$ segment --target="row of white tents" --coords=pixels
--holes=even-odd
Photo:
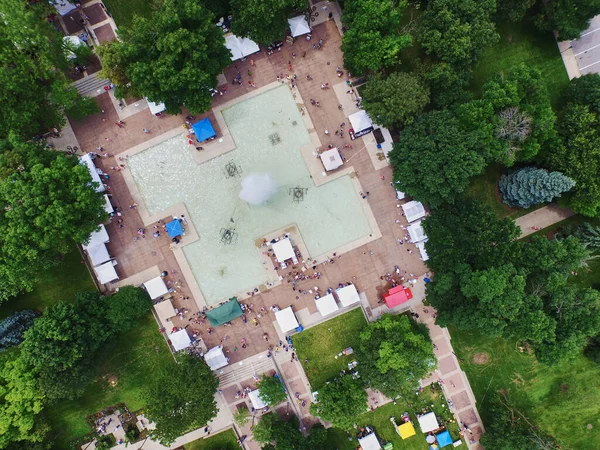
[[[429,258],[425,248],[425,244],[428,240],[421,223],[421,219],[426,216],[426,212],[422,203],[414,200],[402,205],[402,209],[409,224],[407,228],[411,241],[417,246],[423,261],[427,261]]]

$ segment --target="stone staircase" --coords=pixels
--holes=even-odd
[[[219,375],[220,383],[221,387],[246,380],[251,379],[256,374],[261,374],[275,369],[275,366],[271,358],[264,358],[245,364],[242,366],[235,364],[236,368]]]
[[[104,91],[104,86],[110,85],[110,81],[105,79],[99,78],[96,73],[89,76],[87,76],[73,83],[73,85],[77,90],[80,95],[84,96],[94,97],[99,95],[98,91],[100,88],[102,94]]]

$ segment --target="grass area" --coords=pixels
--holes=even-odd
[[[399,398],[396,405],[390,403],[358,417],[357,422],[359,427],[371,426],[379,438],[384,441],[393,443],[394,449],[411,450],[424,450],[429,448],[425,441],[425,435],[419,430],[416,414],[434,410],[441,426],[445,423],[454,440],[459,439],[458,426],[453,421],[452,415],[440,390],[427,387],[419,396],[415,396],[408,401]],[[328,448],[342,450],[355,450],[359,444],[355,437],[355,432],[351,434],[353,440],[349,440],[349,436],[344,430],[333,428],[328,430]],[[389,417],[395,417],[397,425],[401,425],[403,412],[408,412],[415,428],[416,435],[405,440],[398,435],[391,422]]]
[[[531,355],[520,351],[517,341],[503,338],[493,338],[477,332],[465,332],[451,329],[452,341],[456,354],[461,360],[461,368],[466,372],[478,403],[477,406],[485,425],[490,421],[489,401],[499,392],[505,393],[514,406],[535,422],[541,430],[555,437],[567,448],[575,448],[581,450],[590,450],[600,448],[600,373],[597,365],[579,354],[573,361],[551,367],[541,364]],[[474,364],[474,356],[487,356],[487,362],[480,364]],[[592,425],[592,430],[587,429],[588,424]]]
[[[131,25],[134,16],[137,15],[148,18],[152,10],[153,0],[104,0],[104,4],[114,19],[118,27],[123,26],[127,27]]]
[[[123,401],[131,411],[136,411],[144,406],[141,394],[143,387],[159,367],[175,363],[168,349],[152,315],[148,314],[134,329],[117,337],[116,341],[106,346],[98,359],[97,376],[95,382],[90,385],[81,398],[71,401],[62,401],[46,410],[47,418],[56,436],[56,448],[68,448],[69,441],[87,434],[91,431],[85,420],[86,416]],[[113,387],[109,384],[108,379],[116,376],[117,385]]]
[[[309,379],[313,390],[317,390],[327,381],[335,377],[342,369],[347,368],[348,362],[352,361],[352,357],[343,356],[336,359],[337,355],[344,349],[348,347],[356,347],[358,343],[358,332],[367,324],[360,307],[355,309],[307,330],[293,337],[293,342],[300,360]],[[308,357],[308,363],[304,362]]]
[[[239,446],[237,442],[237,438],[232,429],[228,429],[207,439],[199,439],[183,446],[184,450],[238,450]]]
[[[501,23],[496,26],[501,37],[499,43],[488,49],[474,70],[473,92],[480,96],[483,86],[490,76],[506,70],[523,63],[530,67],[534,67],[540,70],[546,83],[553,105],[557,104],[558,99],[569,82],[568,76],[555,40],[551,33],[539,33],[531,23],[526,21],[519,23]]]
[[[4,303],[0,308],[0,319],[5,318],[17,311],[27,309],[42,311],[48,306],[56,303],[61,300],[73,301],[76,293],[94,290],[96,289],[92,279],[77,247],[74,244],[71,250],[57,266],[43,272],[40,276],[40,280],[34,288],[32,292],[20,295]]]

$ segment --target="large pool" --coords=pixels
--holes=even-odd
[[[371,230],[362,208],[360,198],[347,175],[316,188],[300,152],[301,147],[309,142],[309,136],[295,102],[287,86],[281,86],[221,111],[236,145],[236,149],[199,165],[194,162],[187,140],[184,136],[171,139],[130,157],[129,166],[149,213],[156,214],[179,202],[184,202],[200,239],[184,247],[184,252],[207,303],[214,304],[237,293],[248,291],[269,279],[265,266],[261,263],[255,242],[258,238],[295,222],[311,256],[318,256],[370,234]],[[270,173],[277,181],[278,190],[265,205],[253,206],[239,199],[241,182],[245,175],[256,173]],[[294,202],[289,190],[298,186],[307,189],[302,202]],[[223,229],[233,229],[237,236],[229,245],[222,242]],[[227,168],[234,166],[242,173],[238,176],[229,176]]]

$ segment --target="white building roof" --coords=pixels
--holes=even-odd
[[[344,307],[360,302],[360,298],[356,287],[352,284],[349,285],[342,288],[336,289],[336,293],[341,304],[343,308]]]
[[[374,126],[370,118],[364,110],[359,110],[359,111],[349,116],[348,118],[350,122],[355,133],[357,133]]]
[[[335,312],[339,309],[332,293],[327,295],[319,298],[315,300],[316,305],[318,310],[321,314],[324,317],[331,314]]]
[[[435,430],[439,428],[439,424],[438,423],[434,411],[426,414],[419,417],[418,418],[419,425],[423,433],[427,433],[431,431]]]
[[[217,346],[209,350],[204,356],[206,362],[209,367],[213,370],[217,370],[227,365],[228,361],[223,352],[223,346]]]
[[[81,163],[86,165],[91,176],[93,181],[100,184],[95,188],[97,192],[104,192],[105,190],[104,186],[96,169],[96,167],[90,155],[86,154],[80,157],[80,163]]]
[[[273,244],[272,247],[275,254],[276,258],[280,263],[286,261],[284,260],[295,258],[295,254],[290,238],[285,238]]]
[[[94,268],[98,280],[101,284],[105,284],[111,281],[115,280],[119,278],[114,268],[114,261],[110,261]]]
[[[151,299],[155,299],[164,295],[168,293],[168,289],[163,280],[160,276],[143,283],[146,289],[151,298]]]
[[[289,26],[291,35],[294,37],[300,36],[311,32],[311,29],[304,15],[303,15],[288,19]]]
[[[256,410],[265,408],[267,406],[262,400],[259,396],[259,390],[257,389],[255,390],[250,392],[248,395],[252,404],[252,405]]]
[[[89,247],[86,250],[91,261],[93,266],[99,265],[111,259],[105,244],[100,244],[100,245]]]
[[[427,237],[421,223],[421,219],[417,221],[412,223],[406,228],[410,236],[411,242],[416,243],[420,242],[426,239]]]
[[[362,450],[377,450],[381,449],[381,447],[377,438],[374,432],[362,438],[358,439],[359,444]]]
[[[176,332],[168,336],[174,349],[177,351],[187,348],[191,344],[191,340],[185,328]]]
[[[422,218],[425,217],[426,213],[423,205],[419,202],[413,200],[402,205],[402,208],[405,214],[406,220],[410,223]]]
[[[291,307],[290,307],[277,311],[275,314],[276,319],[283,333],[286,333],[297,328],[298,328],[299,324]]]
[[[429,259],[425,246],[426,241],[427,243],[427,239],[423,241],[416,244],[417,247],[420,253],[421,258],[423,261],[427,261]]]
[[[104,225],[101,223],[99,230],[94,232],[90,235],[88,239],[88,243],[83,245],[83,248],[86,250],[91,247],[97,246],[106,243],[110,241],[109,236]]]
[[[340,154],[338,149],[334,147],[325,151],[320,154],[320,157],[325,168],[327,172],[328,171],[334,170],[338,168],[343,165],[343,161]]]
[[[171,300],[164,300],[154,305],[155,311],[161,323],[165,325],[168,319],[175,316],[176,314],[175,310],[172,304]]]

